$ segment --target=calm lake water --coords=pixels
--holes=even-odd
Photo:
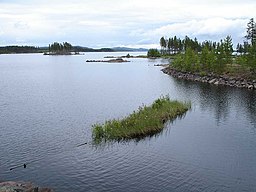
[[[86,63],[86,59],[101,59],[105,56],[114,55],[124,55],[128,53],[86,53],[85,55],[69,56],[44,56],[40,54],[0,55],[0,181],[30,181],[39,185],[53,188],[56,192],[71,191],[81,192],[88,191],[256,191],[256,91],[189,82],[175,79],[163,73],[153,64],[168,63],[164,60],[130,59],[129,63],[114,64],[104,63]],[[114,118],[121,118],[129,114],[143,104],[151,104],[156,98],[167,94],[174,99],[192,102],[192,108],[183,119],[178,119],[171,123],[167,124],[165,129],[155,136],[138,141],[122,142],[115,142],[99,146],[92,146],[91,127],[94,123],[102,123],[106,120]],[[28,162],[27,169],[20,168],[10,171],[10,167]],[[79,147],[75,146],[85,142],[89,144]],[[136,56],[142,53],[131,53]]]

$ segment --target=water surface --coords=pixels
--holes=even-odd
[[[178,80],[162,73],[154,64],[167,63],[167,60],[130,59],[129,63],[114,64],[104,63],[86,63],[86,59],[101,59],[105,56],[114,55],[124,55],[128,53],[86,53],[85,55],[69,56],[45,56],[38,54],[0,55],[0,181],[15,180],[31,181],[39,185],[51,187],[56,191],[186,191],[255,191],[256,165],[256,92],[243,89],[232,88]],[[185,117],[168,124],[160,134],[139,141],[121,142],[116,142],[96,147],[91,145],[91,126],[95,123],[102,123],[107,119],[124,117],[143,104],[151,104],[157,97],[168,94],[174,99],[192,102],[192,110],[187,113]],[[10,167],[36,160],[25,169],[21,168],[10,171]],[[85,146],[75,147],[77,144],[88,142]]]

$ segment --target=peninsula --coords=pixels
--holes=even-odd
[[[170,58],[170,65],[163,70],[163,72],[177,78],[219,85],[225,85],[242,88],[256,89],[256,24],[252,18],[247,25],[246,34],[244,44],[237,44],[236,51],[233,47],[232,38],[229,34],[225,39],[218,42],[207,41],[199,42],[196,38],[192,39],[187,36],[183,39],[177,38],[176,36],[169,38],[161,37],[160,42],[161,50],[151,49],[148,52],[148,56],[150,56]]]

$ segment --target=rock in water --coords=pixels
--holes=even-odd
[[[48,188],[43,188],[36,186],[29,182],[17,182],[9,181],[7,182],[0,182],[0,192],[32,192],[53,192],[53,190]]]

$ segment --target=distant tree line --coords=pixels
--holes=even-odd
[[[77,46],[73,46],[73,50],[76,52],[112,52],[116,51],[110,48],[104,48],[96,49],[85,47]]]
[[[4,54],[17,53],[38,53],[42,52],[42,49],[38,47],[32,46],[7,46],[3,47],[0,47],[0,54]]]
[[[233,50],[232,36],[228,35],[224,40],[220,40],[219,42],[207,41],[200,43],[196,38],[192,39],[187,36],[183,39],[178,38],[175,36],[170,38],[160,37],[160,51],[152,49],[149,50],[148,55],[163,55],[161,56],[175,55],[175,59],[173,60],[172,64],[176,69],[184,71],[197,72],[204,72],[208,73],[213,72],[218,74],[223,73],[226,69],[234,64],[239,65],[240,69],[249,69],[252,73],[256,74],[256,25],[254,19],[252,18],[247,25],[247,35],[245,36],[245,40],[243,44],[238,43],[235,50]],[[238,53],[234,56],[234,52]]]
[[[220,42],[215,42],[206,40],[203,42],[202,43],[197,40],[197,38],[192,39],[186,35],[184,39],[177,38],[175,35],[174,37],[170,38],[166,39],[168,38],[161,37],[160,42],[161,49],[160,51],[161,55],[171,55],[179,53],[184,52],[189,48],[193,50],[193,51],[200,52],[202,51],[204,47],[206,47],[210,50],[212,50],[216,49],[220,47],[222,43],[222,39]],[[227,36],[228,39],[232,41],[231,36]]]
[[[51,44],[47,47],[43,47],[27,46],[4,46],[0,47],[0,54],[25,53],[43,53],[48,52],[53,54],[64,53],[62,54],[66,53],[69,54],[69,52],[113,52],[116,50],[109,48],[105,48],[95,49],[86,47],[78,46],[72,46],[71,44],[61,44],[56,42],[56,43]]]

